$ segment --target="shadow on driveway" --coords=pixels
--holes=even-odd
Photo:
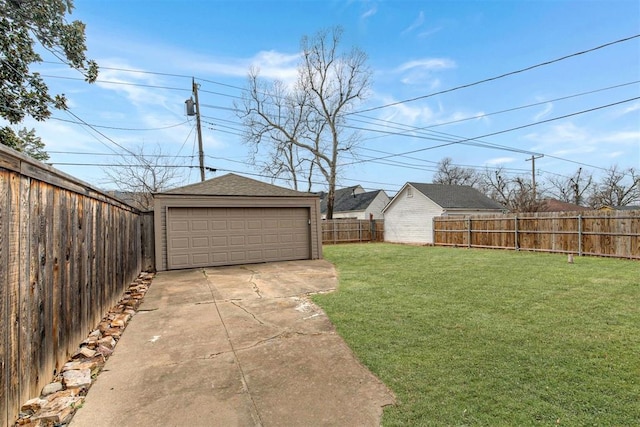
[[[323,259],[164,272],[155,277],[138,314],[132,319],[116,348],[71,423],[72,427],[95,426],[379,426],[383,407],[395,403],[392,394],[382,383],[357,361],[322,310],[307,298],[308,294],[334,290],[337,285],[335,269]]]

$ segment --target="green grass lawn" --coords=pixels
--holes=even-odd
[[[397,395],[397,406],[386,408],[383,420],[384,426],[516,426],[539,425],[592,426],[640,426],[640,263],[635,261],[587,257],[575,258],[575,264],[569,264],[565,255],[489,250],[477,250],[380,244],[324,246],[324,256],[336,265],[340,282],[338,292],[314,296],[314,300],[324,309],[359,359]]]

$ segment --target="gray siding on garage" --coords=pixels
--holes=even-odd
[[[228,174],[212,179],[178,188],[154,195],[154,230],[155,236],[156,270],[202,267],[287,260],[322,258],[322,249],[319,196],[313,194],[300,192],[233,174]]]
[[[240,264],[275,261],[310,259],[310,208],[266,207],[262,208],[250,207],[193,207],[187,208],[176,207],[167,209],[167,269],[175,269]]]

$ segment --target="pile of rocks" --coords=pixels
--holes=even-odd
[[[31,399],[22,405],[19,417],[15,424],[17,426],[43,427],[54,426],[64,426],[70,421],[76,410],[83,404],[86,393],[104,365],[106,360],[112,353],[121,335],[129,321],[137,311],[154,277],[154,273],[142,273],[131,284],[118,304],[111,309],[98,325],[79,346],[79,347],[52,382],[43,388],[39,397]]]

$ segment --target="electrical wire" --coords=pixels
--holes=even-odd
[[[494,112],[482,114],[430,125],[422,127],[416,127],[406,131],[407,132],[430,129],[436,127],[459,123],[464,121],[475,120],[496,115],[533,107],[550,103],[574,98],[587,95],[618,88],[640,83],[640,79],[634,81],[620,84],[607,87],[584,92],[543,101],[511,108]],[[397,124],[393,122],[368,116],[357,114],[357,115],[367,119]],[[384,137],[384,135],[367,138],[369,140]]]
[[[530,66],[520,69],[471,83],[466,84],[433,93],[374,107],[348,113],[344,113],[347,115],[361,114],[365,112],[369,112],[415,101],[467,88],[503,78],[555,63],[574,57],[582,55],[601,49],[617,44],[632,40],[636,38],[640,37],[640,33],[610,42],[585,50],[577,52]]]
[[[446,146],[463,143],[479,139],[506,133],[537,125],[595,111],[640,99],[640,96],[589,109],[544,120],[515,127],[495,132],[472,138],[467,138],[438,145],[394,154],[375,158],[375,160],[381,160],[402,155],[412,154]],[[605,170],[607,169],[605,168],[574,161],[570,162],[578,164],[598,169]],[[363,160],[344,164],[340,166],[346,166],[359,163],[364,163],[371,160]],[[542,153],[534,153],[538,155],[542,154],[548,157],[569,161],[568,159],[562,159]],[[503,148],[492,146],[485,146],[488,148],[502,149]]]
[[[164,130],[177,127],[186,124],[190,122],[187,120],[182,122],[175,124],[154,128],[128,128],[109,126],[104,125],[90,124],[92,127],[99,128],[114,130],[133,131],[153,131]],[[50,119],[69,123],[85,125],[86,124],[81,122],[55,117],[50,117]]]
[[[159,89],[179,91],[186,92],[191,92],[191,89],[187,89],[178,87],[173,87],[147,84],[126,82],[120,82],[116,81],[104,80],[97,79],[94,83],[109,84],[115,85],[130,86],[150,88]],[[55,79],[72,80],[77,81],[84,81],[83,79],[74,77],[62,76],[58,76],[46,74],[41,74],[42,77],[50,78]]]

